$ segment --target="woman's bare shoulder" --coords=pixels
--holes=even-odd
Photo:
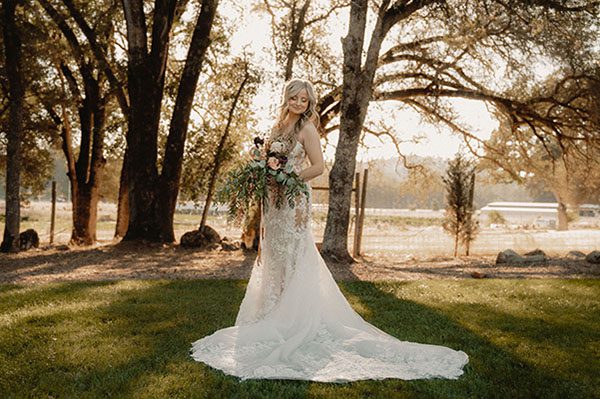
[[[302,127],[299,132],[299,137],[302,141],[309,135],[313,135],[311,136],[317,135],[318,137],[318,131],[314,123],[310,120],[308,120]]]

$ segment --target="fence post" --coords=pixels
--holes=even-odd
[[[55,220],[56,208],[56,181],[52,181],[52,195],[51,214],[50,233],[49,244],[52,244],[54,239]]]
[[[361,203],[360,192],[360,174],[358,171],[355,175],[355,189],[353,190],[355,193],[355,212],[354,229],[353,252],[353,257],[358,257],[360,252],[359,247],[359,230],[360,208]]]
[[[357,244],[354,252],[357,253],[357,257],[361,252],[362,237],[364,224],[366,201],[367,187],[368,173],[368,169],[365,169],[363,173],[362,190],[360,202],[360,213],[358,223],[357,222],[358,227]]]

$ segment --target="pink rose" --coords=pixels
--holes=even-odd
[[[275,157],[269,157],[268,160],[268,165],[271,169],[276,170],[277,170],[280,168],[280,164],[279,160]]]

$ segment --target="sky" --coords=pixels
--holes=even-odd
[[[385,125],[392,128],[405,143],[401,143],[401,150],[405,155],[412,154],[423,156],[450,158],[459,150],[462,140],[448,129],[441,126],[436,127],[424,124],[416,112],[403,111],[391,102],[384,104],[379,103],[370,105],[368,118],[374,120],[383,119]],[[237,29],[232,38],[232,52],[241,52],[244,48],[254,53],[256,60],[267,76],[272,76],[282,67],[275,64],[270,55],[270,50],[272,46],[271,37],[270,18],[258,12],[248,12],[250,7],[246,7],[246,12],[240,14],[228,2],[223,2],[221,6],[225,15],[235,22]],[[456,100],[457,109],[464,121],[472,128],[471,132],[485,140],[498,124],[487,111],[483,103],[475,101]],[[275,107],[279,101],[281,87],[274,87],[267,83],[260,90],[255,100],[256,113],[260,129],[267,130],[272,123]],[[346,35],[348,14],[347,9],[334,16],[328,25],[329,33],[327,39],[334,55],[333,59],[341,59],[341,38]],[[389,142],[383,143],[371,136],[365,140],[366,147],[359,150],[357,161],[365,161],[378,158],[391,158],[397,156],[395,147]],[[338,133],[332,133],[325,148],[325,158],[329,160],[333,159]],[[411,142],[414,136],[422,137],[418,143]]]

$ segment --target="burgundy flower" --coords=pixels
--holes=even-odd
[[[254,144],[256,147],[260,147],[259,146],[264,144],[264,140],[260,137],[259,138],[258,136],[254,138]]]

